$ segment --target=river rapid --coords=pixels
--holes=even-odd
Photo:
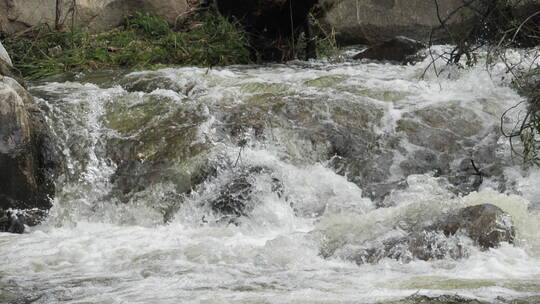
[[[62,163],[52,210],[47,221],[22,235],[0,234],[0,303],[388,303],[416,294],[434,296],[455,294],[492,303],[507,303],[518,298],[527,303],[540,303],[540,170],[523,168],[500,131],[501,114],[523,100],[510,85],[512,78],[501,61],[486,68],[485,58],[472,68],[449,68],[439,61],[435,72],[429,58],[412,65],[351,61],[345,52],[341,59],[207,69],[187,67],[128,73],[119,71],[64,76],[34,84],[31,88],[51,124]],[[457,260],[450,257],[429,261],[385,258],[373,264],[356,263],[355,252],[368,245],[376,246],[383,237],[403,233],[405,228],[455,209],[491,202],[511,215],[517,231],[517,242],[481,252],[465,235],[441,241],[440,247],[458,243],[468,254]],[[240,201],[241,211],[219,213],[211,202]],[[516,107],[502,122],[510,129],[524,108]],[[530,65],[531,58],[510,50],[507,58]],[[480,180],[471,166],[471,160],[487,176]]]

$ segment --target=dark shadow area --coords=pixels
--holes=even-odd
[[[305,0],[301,1],[287,0],[218,0],[213,3],[222,15],[238,20],[249,35],[249,40],[254,52],[254,59],[265,61],[285,61],[290,59],[299,58],[305,59],[315,57],[315,45],[313,41],[313,31],[309,18],[310,14],[320,14],[321,10],[317,8],[317,0]]]

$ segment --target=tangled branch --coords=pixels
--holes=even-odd
[[[506,68],[506,72],[513,76],[513,85],[525,100],[505,111],[501,117],[501,133],[508,138],[513,153],[518,156],[527,164],[532,164],[540,166],[540,67],[537,62],[540,54],[537,50],[529,65],[524,65],[523,61],[513,62],[506,57],[506,51],[511,48],[531,48],[538,47],[540,40],[540,4],[528,4],[523,0],[512,1],[502,0],[463,0],[463,4],[443,17],[440,10],[439,0],[433,0],[437,11],[439,26],[432,30],[430,37],[430,46],[434,44],[435,33],[442,32],[450,41],[453,47],[450,51],[436,55],[430,52],[432,61],[429,67],[433,66],[437,75],[439,74],[434,62],[440,59],[445,60],[447,65],[460,67],[476,65],[478,49],[487,50],[487,65],[502,61]],[[506,130],[505,123],[513,111],[522,107],[525,101],[525,115],[518,117],[518,121],[510,130]],[[451,21],[458,16],[466,16],[468,20],[465,27],[460,28]]]

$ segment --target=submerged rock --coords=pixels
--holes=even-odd
[[[437,231],[441,231],[447,236],[459,234],[463,234],[471,238],[475,244],[483,249],[498,247],[501,242],[513,243],[515,238],[515,229],[510,215],[506,213],[499,208],[491,204],[483,204],[467,207],[450,213],[440,218],[433,224],[427,227],[426,230]]]
[[[406,37],[399,36],[392,39],[370,47],[364,51],[354,56],[353,59],[368,59],[384,61],[395,61],[404,64],[416,61],[419,57],[417,55],[420,50],[426,47],[423,43],[417,41]]]
[[[35,226],[41,223],[45,219],[48,214],[48,211],[42,209],[34,208],[33,209],[19,210],[9,210],[4,212],[0,210],[0,232],[4,232],[17,233],[21,234],[25,232],[26,226]]]
[[[422,295],[413,295],[401,300],[389,302],[382,302],[378,304],[488,304],[485,302],[466,298],[456,295],[444,295],[433,297]]]
[[[10,211],[9,211],[2,217],[0,217],[0,232],[6,232],[22,234],[25,230],[24,221],[21,219],[15,214]]]
[[[197,104],[188,102],[182,103],[168,97],[149,94],[130,94],[109,105],[106,121],[107,126],[122,135],[107,142],[107,155],[116,165],[116,171],[111,177],[114,191],[122,202],[127,202],[137,193],[143,191],[153,185],[171,183],[175,185],[177,194],[187,193],[198,183],[203,180],[198,176],[207,160],[206,156],[211,147],[209,141],[199,130],[199,126],[209,119],[205,114],[205,109]]]
[[[257,200],[254,196],[256,182],[258,177],[265,176],[271,183],[271,190],[279,195],[282,193],[283,185],[280,180],[272,176],[272,172],[270,169],[263,167],[249,167],[238,171],[229,181],[222,186],[217,197],[209,202],[213,211],[222,215],[237,217],[242,216],[247,216],[253,207],[253,203]]]
[[[337,250],[333,255],[352,260],[358,264],[375,263],[385,258],[395,259],[406,262],[416,259],[427,261],[437,259],[449,258],[458,259],[467,257],[469,253],[466,247],[470,242],[484,250],[497,247],[503,242],[513,243],[515,238],[515,228],[509,215],[496,206],[489,204],[483,204],[459,209],[439,217],[432,222],[420,224],[409,231],[402,231],[388,234],[359,246],[347,245]]]
[[[441,233],[433,231],[416,232],[404,233],[400,236],[384,236],[378,239],[371,241],[359,246],[346,246],[336,251],[334,255],[344,259],[351,260],[360,265],[368,263],[372,264],[377,263],[381,260],[387,258],[398,260],[406,263],[415,259],[426,261],[447,258],[460,259],[468,256],[468,252],[463,241],[456,237],[448,237]]]

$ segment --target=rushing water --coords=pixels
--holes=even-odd
[[[37,84],[31,89],[41,104],[52,127],[63,162],[53,209],[47,222],[22,235],[0,234],[0,302],[17,303],[376,303],[401,299],[415,293],[430,295],[455,294],[496,303],[525,297],[532,304],[540,295],[540,170],[522,170],[511,157],[509,144],[498,132],[501,113],[523,100],[509,85],[511,79],[502,63],[487,69],[482,64],[468,69],[443,69],[438,78],[429,66],[429,60],[408,66],[342,60],[334,62],[294,62],[287,65],[247,66],[214,69],[174,68],[137,73],[105,72]],[[517,243],[486,251],[476,249],[464,235],[457,239],[468,252],[467,258],[428,261],[384,259],[374,264],[357,265],[353,258],[355,249],[386,235],[400,233],[402,227],[426,221],[449,210],[484,203],[495,204],[511,215],[517,228]],[[215,213],[210,204],[239,180],[251,185],[243,217]],[[470,169],[471,158],[489,176],[480,182]],[[518,109],[503,122],[509,127],[520,113]]]

